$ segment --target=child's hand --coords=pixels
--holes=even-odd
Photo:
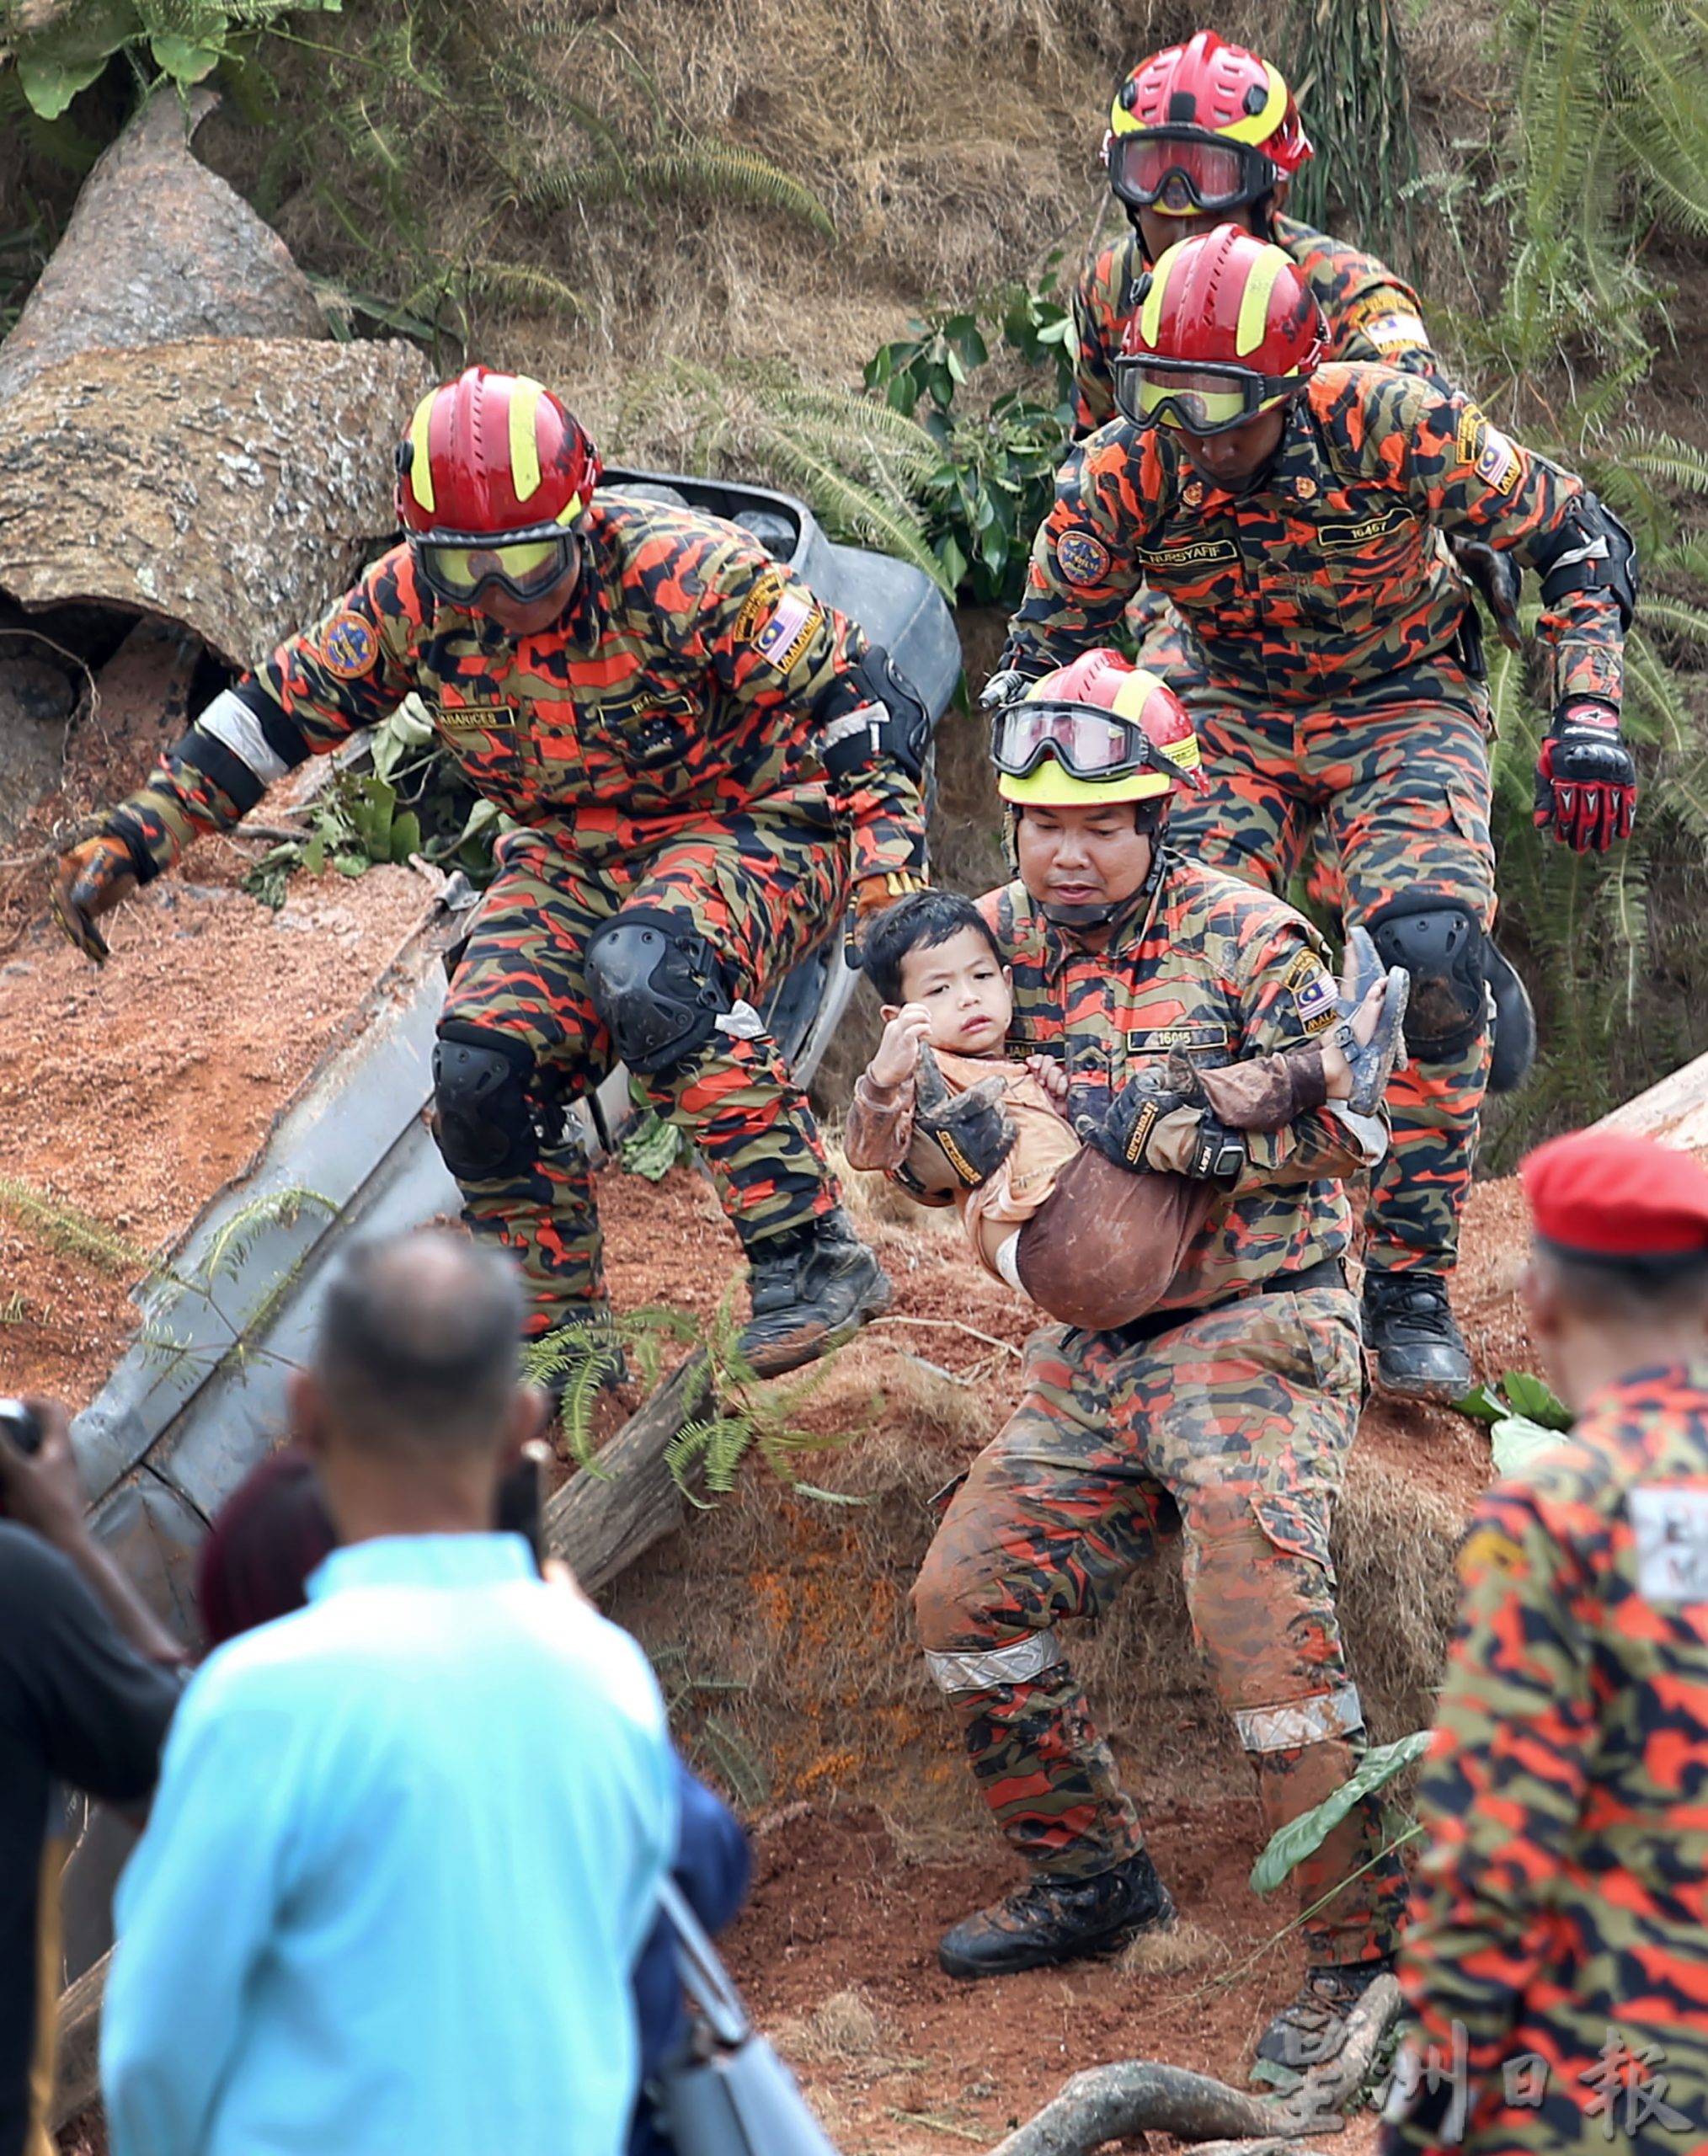
[[[1042,1054],[1034,1054],[1026,1059],[1026,1068],[1039,1083],[1054,1108],[1065,1118],[1070,1084],[1065,1070],[1054,1058]]]
[[[877,1050],[869,1064],[867,1074],[874,1085],[888,1087],[896,1086],[915,1075],[919,1044],[927,1038],[931,1023],[930,1014],[922,1004],[910,1003],[903,1006],[886,1026]]]

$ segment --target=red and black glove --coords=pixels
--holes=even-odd
[[[1569,697],[1559,703],[1544,739],[1537,766],[1534,817],[1537,828],[1553,828],[1558,839],[1578,851],[1606,851],[1616,839],[1629,839],[1633,828],[1637,792],[1636,770],[1630,750],[1620,738],[1619,713],[1613,706],[1591,698]]]

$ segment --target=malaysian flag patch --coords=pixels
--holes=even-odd
[[[755,648],[778,672],[787,673],[802,656],[823,620],[822,611],[810,594],[792,590],[783,595],[770,619],[754,640]]]

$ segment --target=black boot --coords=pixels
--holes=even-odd
[[[1141,1932],[1172,1930],[1177,1920],[1173,1901],[1156,1873],[1148,1851],[1142,1850],[1112,1870],[1085,1880],[1038,1879],[956,1924],[939,1944],[938,1960],[946,1974],[969,1979],[1012,1972],[1117,1952]]]
[[[801,1228],[758,1241],[749,1248],[751,1318],[740,1339],[741,1353],[761,1375],[777,1374],[813,1359],[886,1308],[893,1294],[890,1283],[872,1251],[858,1240],[845,1213],[839,1207]]]
[[[1471,1361],[1449,1302],[1446,1278],[1438,1274],[1421,1271],[1392,1272],[1372,1267],[1364,1273],[1362,1319],[1364,1343],[1374,1355],[1376,1383],[1382,1391],[1407,1398],[1450,1404],[1468,1391],[1473,1378]]]
[[[1321,1966],[1308,1968],[1297,1996],[1273,2016],[1258,2044],[1252,2079],[1285,2089],[1294,2086],[1305,2073],[1336,2057],[1345,2041],[1348,2019],[1375,1979],[1394,1970],[1392,1954],[1372,1961],[1348,1966]]]

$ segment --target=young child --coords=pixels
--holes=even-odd
[[[1088,1151],[1062,1200],[1074,1220],[1031,1237],[1026,1279],[1017,1266],[1021,1230],[1036,1217],[1043,1231],[1065,1169],[1085,1151],[1067,1118],[1068,1075],[1049,1056],[1009,1061],[1004,1049],[1012,1010],[1011,977],[986,921],[967,898],[932,889],[908,896],[883,915],[867,936],[863,965],[883,1001],[885,1033],[856,1088],[843,1143],[851,1166],[889,1173],[923,1205],[957,1205],[973,1249],[987,1271],[1026,1294],[1058,1321],[1101,1330],[1129,1323],[1155,1306],[1220,1192],[1215,1184],[1167,1171],[1134,1175]],[[1358,1008],[1352,1029],[1357,1071],[1334,1033],[1289,1051],[1207,1070],[1172,1055],[1161,1073],[1162,1082],[1235,1130],[1278,1130],[1303,1112],[1337,1099],[1364,1116],[1374,1112],[1397,1059],[1408,980],[1402,972],[1383,977],[1372,949],[1352,953]],[[998,1108],[1014,1127],[1014,1144],[995,1174],[974,1189],[956,1180],[940,1140],[915,1133],[915,1112],[974,1091]]]

